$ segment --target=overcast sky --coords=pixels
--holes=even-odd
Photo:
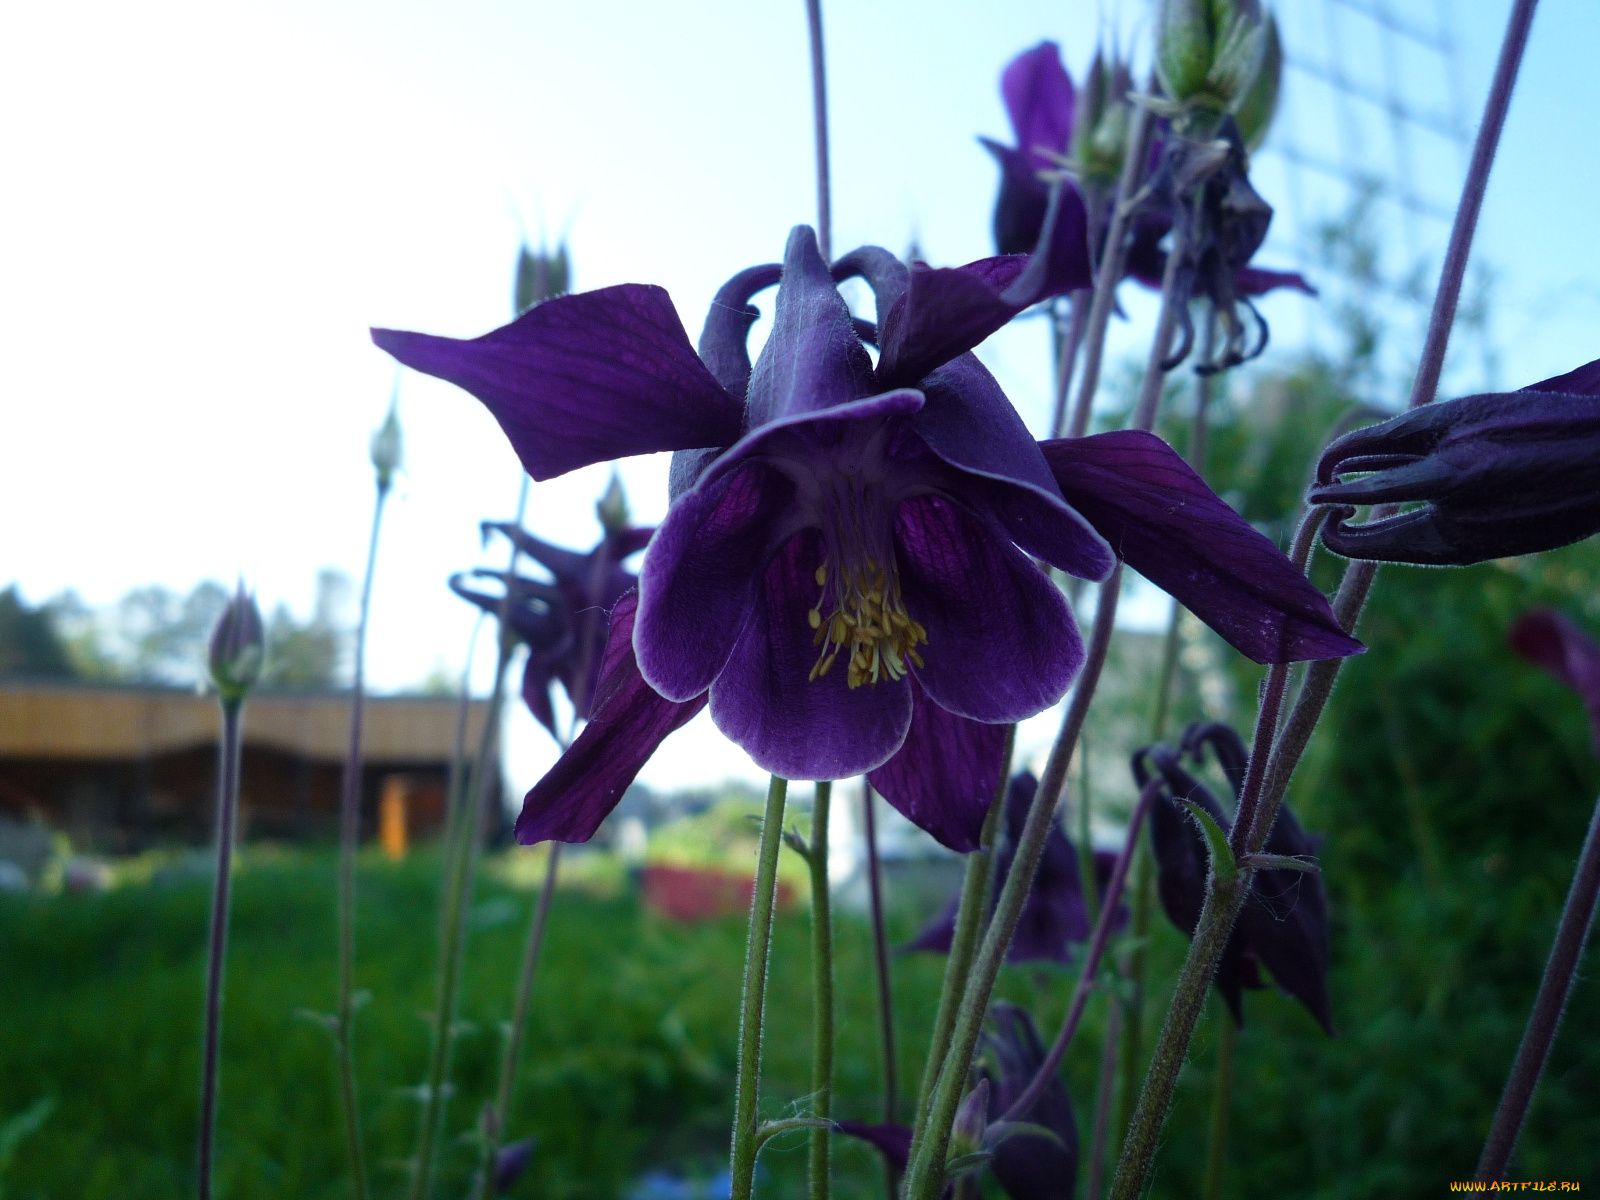
[[[694,337],[714,287],[741,267],[779,257],[788,227],[814,218],[807,54],[802,3],[560,4],[478,0],[284,0],[271,4],[94,1],[11,7],[0,44],[0,144],[8,179],[0,194],[0,507],[0,585],[14,579],[35,602],[70,586],[98,605],[144,582],[183,588],[244,573],[265,599],[308,609],[316,569],[332,564],[358,574],[372,496],[365,441],[388,403],[392,366],[366,339],[370,324],[474,336],[508,319],[511,264],[521,233],[568,238],[578,288],[641,280],[667,286]],[[1094,46],[1097,3],[880,2],[827,8],[837,248],[873,241],[901,252],[914,237],[930,262],[955,263],[986,255],[995,170],[974,135],[1008,136],[996,78],[1008,57],[1046,36],[1060,41],[1076,77]],[[1591,130],[1600,111],[1600,7],[1587,0],[1547,0],[1539,14],[1484,215],[1478,250],[1500,279],[1495,336],[1506,386],[1540,379],[1600,355],[1600,260],[1591,225],[1600,176]],[[384,533],[368,662],[377,688],[402,687],[462,661],[472,616],[443,586],[449,572],[479,564],[477,520],[511,516],[519,479],[515,458],[479,404],[447,385],[409,374],[400,384],[407,464]],[[979,351],[1036,430],[1046,420],[1047,344],[1040,321],[1002,331]],[[1475,123],[1508,7],[1507,0],[1452,4],[1460,92]],[[603,466],[534,487],[527,524],[554,541],[588,544]],[[703,722],[678,736],[643,778],[662,787],[754,771]],[[1307,222],[1343,203],[1333,184],[1305,171],[1293,179],[1263,154],[1261,187],[1281,209],[1271,265],[1296,266],[1288,204]],[[636,516],[654,522],[664,510],[664,458],[623,465]],[[1336,140],[1307,83],[1291,71],[1287,88],[1298,143]],[[1283,348],[1319,336],[1317,308],[1292,297],[1265,305]],[[520,716],[512,728],[512,773],[527,783],[550,755],[536,727]],[[1418,189],[1451,201],[1460,178],[1452,157],[1418,153]],[[1148,302],[1130,293],[1113,354],[1147,336]],[[1447,108],[1448,92],[1410,58],[1396,68],[1416,94]],[[1329,157],[1371,154],[1375,173],[1391,170],[1388,157],[1345,126]],[[1326,31],[1290,29],[1307,55],[1328,53]],[[1135,0],[1120,13],[1124,38],[1141,34],[1144,8]],[[1371,55],[1355,44],[1344,52],[1352,77],[1372,68]],[[1433,0],[1417,0],[1419,23],[1437,21]],[[1437,220],[1418,236],[1429,245],[1443,239]]]

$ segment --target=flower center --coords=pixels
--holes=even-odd
[[[823,533],[827,552],[814,577],[822,593],[807,617],[820,653],[808,676],[813,681],[827,675],[842,652],[846,656],[848,688],[905,677],[909,662],[920,668],[925,664],[916,647],[929,641],[924,627],[909,615],[902,601],[894,553],[887,536],[889,521],[876,488],[862,485],[858,477],[831,491],[823,505]]]

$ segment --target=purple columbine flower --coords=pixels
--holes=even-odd
[[[1322,534],[1325,546],[1344,557],[1430,565],[1462,565],[1553,549],[1592,536],[1600,525],[1600,359],[1513,393],[1483,394],[1427,405],[1337,439],[1322,455],[1310,501],[1337,506]],[[1422,507],[1363,525],[1348,524],[1358,504],[1419,503]],[[1364,473],[1361,478],[1341,483],[1341,475]]]
[[[1069,1094],[1057,1076],[1034,1104],[1025,1124],[987,1124],[980,1145],[992,1155],[988,1164],[1006,1195],[1015,1200],[1058,1200],[1072,1197],[1077,1179],[1079,1146],[1075,1115]],[[978,1065],[980,1088],[987,1082],[987,1121],[993,1122],[1011,1106],[1029,1084],[1044,1061],[1045,1050],[1029,1012],[1005,1001],[996,1001],[991,1010],[992,1028],[985,1030]],[[907,1169],[912,1130],[902,1125],[845,1121],[834,1123],[837,1130],[873,1145],[899,1172]],[[978,1095],[970,1092],[963,1109]]]
[[[1238,1025],[1243,1025],[1242,988],[1263,989],[1260,967],[1266,967],[1279,989],[1298,1000],[1331,1036],[1333,1030],[1327,983],[1329,949],[1327,903],[1320,875],[1281,868],[1257,869],[1249,895],[1223,953],[1215,981]],[[1138,751],[1133,760],[1134,775],[1141,789],[1158,771],[1167,788],[1150,809],[1152,846],[1158,870],[1158,893],[1169,920],[1187,935],[1195,933],[1205,896],[1208,869],[1207,846],[1195,820],[1179,803],[1186,800],[1204,810],[1225,831],[1231,830],[1231,819],[1213,795],[1183,767],[1179,753],[1160,745]],[[1234,789],[1241,785],[1248,757],[1242,741],[1231,728],[1214,722],[1190,726],[1183,737],[1182,750],[1198,763],[1209,743]],[[1281,807],[1265,846],[1266,854],[1308,859],[1317,849],[1317,840],[1306,834],[1288,807]]]
[[[486,570],[473,571],[472,576],[498,580],[510,598],[506,618],[513,634],[528,647],[521,689],[524,701],[537,720],[558,737],[550,687],[559,680],[580,719],[588,717],[598,685],[611,612],[622,595],[634,589],[638,578],[623,565],[628,557],[644,548],[654,530],[621,525],[609,531],[591,551],[584,554],[551,545],[512,524],[484,523],[484,533],[500,532],[550,573],[551,582]],[[492,616],[500,613],[504,597],[471,589],[464,574],[451,577],[451,589]]]
[[[1511,646],[1518,654],[1545,669],[1578,694],[1586,708],[1591,724],[1596,755],[1600,758],[1600,644],[1564,614],[1552,609],[1537,609],[1524,614],[1512,627],[1508,635]]]
[[[497,1151],[493,1168],[493,1194],[500,1195],[508,1191],[530,1164],[536,1144],[535,1138],[526,1138],[503,1147]]]
[[[1092,932],[1081,881],[1078,851],[1057,823],[1053,824],[1006,957],[1011,964],[1046,960],[1068,965],[1073,959],[1072,944],[1087,942]],[[1005,811],[1006,841],[997,858],[990,908],[991,912],[1010,870],[1023,824],[1037,790],[1037,780],[1029,771],[1014,775],[1008,786]],[[958,893],[904,950],[949,953],[960,901]],[[1093,854],[1098,893],[1104,895],[1117,855],[1098,851]],[[1119,904],[1113,930],[1127,924],[1126,907]]]
[[[535,479],[627,455],[674,449],[668,514],[646,551],[636,604],[618,603],[588,729],[529,795],[517,830],[522,840],[586,840],[663,737],[708,703],[717,726],[761,767],[785,778],[835,779],[862,773],[898,809],[952,849],[972,850],[1001,769],[1005,724],[1039,712],[1064,695],[1084,657],[1075,619],[1035,559],[1080,577],[1103,579],[1118,553],[1196,612],[1229,609],[1235,644],[1294,659],[1355,653],[1322,597],[1275,549],[1207,489],[1159,439],[1038,444],[970,349],[1032,303],[1089,282],[1087,261],[1046,253],[985,259],[956,269],[907,268],[884,249],[864,246],[828,268],[808,227],[791,233],[784,262],[741,271],[718,292],[695,356],[664,290],[631,284],[549,300],[507,327],[470,342],[376,329],[373,339],[405,364],[460,384],[487,404]],[[753,369],[746,346],[754,294],[781,281],[772,332]],[[860,274],[874,290],[879,324],[854,319],[835,285]],[[1063,495],[1062,479],[1099,514],[1086,519]],[[1170,563],[1174,546],[1202,539]],[[880,346],[875,366],[862,338]]]

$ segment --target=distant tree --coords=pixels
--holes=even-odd
[[[330,568],[318,572],[313,612],[309,621],[300,622],[288,607],[279,603],[268,622],[267,657],[262,679],[263,686],[285,689],[325,689],[343,685],[345,648],[349,635],[348,615],[353,593],[352,581],[343,572]]]
[[[0,675],[54,678],[70,678],[74,673],[67,647],[57,633],[48,608],[43,606],[31,608],[24,602],[16,586],[12,585],[0,593]]]

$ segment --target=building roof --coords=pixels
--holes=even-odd
[[[137,759],[215,744],[220,734],[219,706],[216,697],[176,688],[95,686],[37,680],[0,680],[0,758]],[[266,693],[253,694],[245,706],[245,741],[249,745],[270,747],[316,760],[342,761],[348,745],[349,693]],[[437,763],[452,758],[459,701],[452,697],[368,696],[364,702],[363,749],[365,759],[397,763]],[[466,745],[476,746],[487,715],[487,701],[470,703]]]

